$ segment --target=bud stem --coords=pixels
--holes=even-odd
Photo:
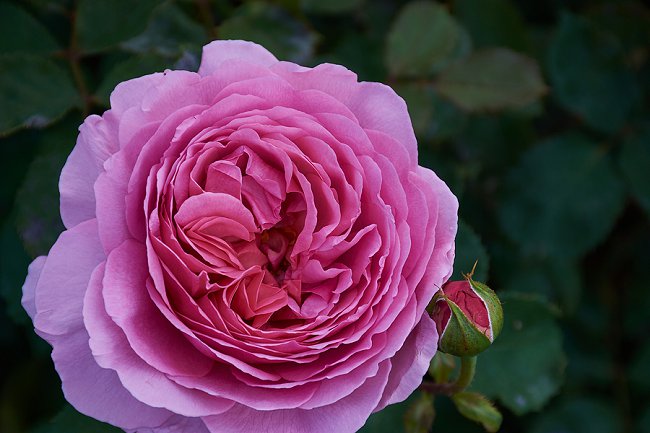
[[[455,382],[453,387],[454,393],[463,391],[470,385],[474,377],[475,372],[476,368],[477,358],[476,356],[472,356],[468,357],[461,357],[461,363],[459,376]]]
[[[423,391],[435,394],[439,394],[451,396],[466,389],[471,383],[475,373],[477,360],[477,356],[471,356],[469,357],[461,357],[460,371],[456,380],[452,383],[447,383],[423,382],[420,387]]]

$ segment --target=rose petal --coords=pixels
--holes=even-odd
[[[237,40],[220,40],[214,41],[203,47],[203,53],[201,63],[198,72],[201,76],[206,76],[218,71],[220,65],[224,62],[230,59],[244,60],[256,64],[263,66],[269,66],[279,61],[271,53],[261,46],[252,42]]]
[[[41,333],[52,335],[65,334],[77,329],[83,325],[82,313],[83,299],[92,271],[105,257],[98,237],[96,220],[92,219],[79,224],[61,234],[52,248],[42,269],[35,291],[35,298],[36,314],[34,318],[35,328]]]

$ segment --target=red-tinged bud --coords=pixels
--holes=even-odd
[[[435,300],[432,317],[436,323],[439,335],[439,349],[443,352],[459,357],[474,356],[488,348],[500,332],[503,326],[503,312],[501,304],[496,294],[486,285],[471,279],[471,274],[465,280],[449,282],[445,284]]]

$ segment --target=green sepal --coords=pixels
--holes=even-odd
[[[488,348],[491,344],[491,340],[469,320],[458,305],[447,298],[444,298],[451,310],[451,315],[439,342],[439,349],[448,354],[461,357],[474,356]]]
[[[455,394],[451,397],[458,411],[466,418],[479,423],[489,432],[497,432],[501,426],[502,420],[502,415],[490,401],[481,394],[473,392],[461,392]]]
[[[490,324],[491,335],[488,335],[492,342],[495,340],[500,333],[503,327],[503,323],[504,319],[503,314],[503,309],[500,300],[497,295],[493,290],[483,283],[472,280],[471,277],[467,279],[473,289],[483,301],[487,308]]]

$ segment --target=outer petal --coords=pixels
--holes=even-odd
[[[98,237],[96,220],[93,219],[82,223],[62,233],[52,248],[43,268],[38,282],[36,286],[35,296],[36,314],[34,318],[35,328],[41,333],[52,335],[66,334],[83,326],[82,310],[84,297],[92,271],[105,257]]]
[[[29,265],[28,274],[22,288],[23,293],[21,303],[31,319],[33,320],[36,314],[36,309],[35,296],[36,286],[40,278],[41,273],[47,259],[47,256],[39,256]]]
[[[350,433],[355,432],[362,427],[381,397],[381,392],[386,385],[388,370],[390,366],[389,361],[383,361],[376,376],[370,378],[361,386],[350,395],[333,404],[309,410],[297,409],[292,409],[269,411],[258,411],[238,404],[228,411],[218,416],[203,418],[211,433],[240,433],[245,432],[268,433]]]
[[[203,51],[201,63],[198,71],[199,75],[204,76],[210,75],[214,73],[224,61],[231,59],[243,60],[263,66],[269,66],[279,61],[271,53],[261,46],[252,42],[237,40],[219,40],[214,41],[203,47]]]
[[[53,346],[52,358],[58,373],[62,381],[62,386],[65,397],[77,410],[96,419],[129,429],[144,427],[155,427],[165,422],[173,414],[167,410],[155,408],[144,404],[135,399],[121,384],[117,375],[114,371],[99,367],[92,356],[88,343],[88,334],[81,328],[71,334],[53,337],[50,342]]]
[[[374,411],[378,411],[388,405],[405,400],[421,383],[424,375],[428,369],[431,360],[437,351],[438,336],[435,324],[425,313],[400,350],[391,360],[392,367],[387,385],[380,402]]]
[[[140,428],[136,430],[129,430],[129,433],[209,433],[209,431],[205,425],[201,418],[194,418],[175,415],[170,418],[166,423],[159,427],[153,428]]]
[[[81,126],[76,145],[70,155],[62,171],[59,183],[61,205],[60,206],[62,220],[67,228],[71,228],[82,222],[95,217],[95,197],[93,187],[96,179],[103,170],[103,164],[109,156],[117,150],[118,146],[115,121],[113,114],[109,111],[102,117],[93,114],[87,118]]]

